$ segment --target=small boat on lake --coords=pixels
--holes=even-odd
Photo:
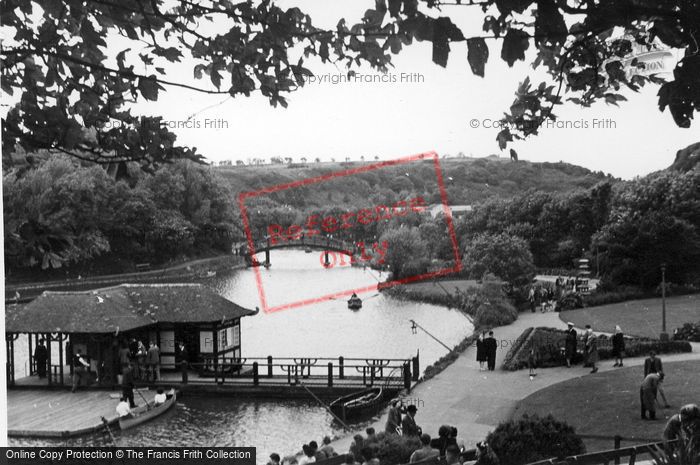
[[[176,393],[174,389],[172,389],[166,393],[166,401],[163,403],[158,405],[152,400],[146,404],[132,409],[132,418],[119,418],[119,425],[122,430],[128,429],[150,420],[164,413],[174,405],[176,401]]]
[[[335,415],[344,420],[373,415],[378,411],[382,404],[384,394],[382,387],[374,387],[338,398],[329,404],[329,407]]]
[[[311,253],[312,251],[313,250],[309,247],[307,247],[304,249],[305,253]]]
[[[347,300],[348,306],[348,308],[354,310],[360,309],[362,306],[362,300],[355,294],[354,293],[348,301]]]

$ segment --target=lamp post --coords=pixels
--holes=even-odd
[[[661,266],[662,280],[661,284],[662,290],[662,331],[660,337],[661,341],[668,341],[668,334],[666,328],[666,304],[665,300],[666,296],[665,285],[665,278],[666,264],[662,262]]]

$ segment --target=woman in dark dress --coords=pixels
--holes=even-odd
[[[484,347],[484,340],[486,333],[485,330],[478,338],[476,342],[476,359],[479,363],[480,371],[483,371],[484,367],[484,364],[487,360],[487,356],[486,351]]]
[[[623,367],[623,359],[625,347],[624,336],[621,330],[620,326],[616,326],[615,330],[616,329],[615,333],[612,337],[612,354],[615,359],[614,367]]]

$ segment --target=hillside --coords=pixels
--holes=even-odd
[[[593,172],[585,168],[565,163],[534,163],[526,161],[513,162],[504,158],[489,157],[485,158],[452,158],[440,160],[449,201],[453,205],[475,203],[491,197],[509,198],[532,189],[548,192],[562,192],[591,187],[601,181],[615,178],[600,172]],[[301,207],[311,207],[332,204],[354,204],[361,203],[374,195],[387,194],[391,191],[397,194],[404,190],[414,193],[424,193],[431,203],[439,203],[439,197],[435,173],[432,161],[416,161],[405,164],[352,175],[270,195],[271,199],[281,203]],[[356,162],[342,163],[322,162],[316,163],[285,165],[280,164],[259,166],[218,166],[213,168],[228,181],[235,193],[263,188],[363,166],[370,162]]]

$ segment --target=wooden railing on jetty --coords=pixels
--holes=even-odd
[[[420,369],[418,356],[408,359],[383,359],[361,358],[287,357],[275,358],[269,356],[264,358],[250,357],[235,358],[231,357],[210,358],[198,363],[190,363],[190,367],[199,373],[199,377],[213,377],[215,383],[219,384],[247,382],[255,386],[262,384],[297,385],[302,384],[314,386],[340,387],[361,386],[379,386],[410,389],[412,382],[418,380]]]

